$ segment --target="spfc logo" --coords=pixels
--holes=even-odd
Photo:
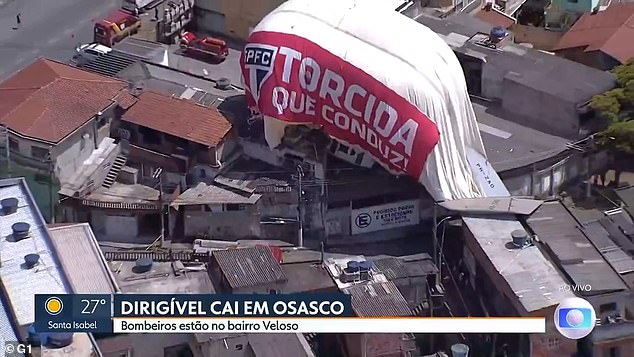
[[[248,71],[245,74],[246,85],[256,103],[259,102],[260,93],[263,84],[272,74],[278,47],[264,44],[250,43],[244,48],[244,68]]]

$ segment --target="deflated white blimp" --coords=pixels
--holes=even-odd
[[[439,36],[426,27],[398,13],[379,6],[369,0],[289,0],[264,18],[252,32],[241,58],[243,77],[250,106],[264,116],[266,141],[272,148],[280,144],[286,125],[303,124],[319,127],[332,137],[368,154],[393,174],[405,174],[415,177],[437,201],[486,196],[492,180],[482,180],[488,169],[485,153],[460,63],[454,53]]]

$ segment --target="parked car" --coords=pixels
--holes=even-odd
[[[71,62],[79,67],[83,66],[112,51],[112,48],[96,43],[87,44],[81,45],[76,48],[76,54],[72,57]]]

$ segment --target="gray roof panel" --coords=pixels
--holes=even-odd
[[[360,317],[380,317],[403,316],[411,316],[412,312],[406,300],[393,282],[380,282],[354,285],[344,289],[344,292],[351,295],[353,309],[356,315]]]
[[[271,251],[268,247],[251,247],[245,248],[233,249],[214,251],[213,256],[217,262],[224,276],[232,288],[239,288],[254,287],[272,283],[279,283],[287,281],[288,279],[281,266],[276,260]]]
[[[538,237],[540,242],[549,249],[555,261],[566,273],[575,285],[584,285],[588,284],[592,286],[592,293],[603,291],[614,291],[625,290],[627,287],[618,274],[612,268],[584,234],[574,217],[560,201],[545,202],[539,209],[526,220],[531,229]]]

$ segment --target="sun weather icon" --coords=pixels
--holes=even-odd
[[[57,297],[51,297],[46,300],[45,305],[45,309],[48,314],[53,315],[57,315],[62,312],[63,308],[63,304],[61,299]]]

